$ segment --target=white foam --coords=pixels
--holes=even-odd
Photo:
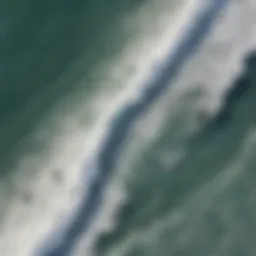
[[[213,117],[220,109],[223,103],[223,98],[228,89],[232,86],[235,79],[239,77],[244,67],[244,56],[256,48],[256,29],[254,25],[256,23],[255,4],[251,1],[235,1],[223,12],[211,34],[205,41],[197,53],[192,58],[188,60],[185,66],[181,71],[179,76],[162,98],[156,103],[151,112],[142,119],[138,125],[137,130],[136,137],[140,137],[140,134],[150,134],[149,138],[155,138],[165,124],[175,118],[180,108],[187,108],[189,116],[192,116],[189,121],[193,123],[196,118],[198,112],[203,111],[207,112],[209,118]],[[198,90],[197,96],[192,98],[194,102],[188,102],[188,96],[194,89]],[[190,131],[197,131],[194,128]]]
[[[202,99],[204,101],[195,102],[191,104],[192,108],[188,110],[190,114],[194,116],[194,112],[198,112],[202,109],[209,112],[209,116],[215,115],[221,108],[223,101],[223,96],[243,70],[243,59],[247,53],[256,48],[256,5],[255,1],[248,0],[246,1],[231,1],[227,9],[223,12],[218,24],[193,58],[189,60],[175,83],[168,93],[165,94],[154,108],[155,114],[146,117],[137,128],[137,132],[135,131],[133,139],[133,148],[137,154],[136,148],[141,141],[137,139],[147,131],[147,127],[151,130],[153,126],[160,126],[149,138],[155,137],[162,128],[161,126],[166,125],[165,120],[159,125],[159,116],[155,113],[166,113],[165,119],[170,122],[169,116],[173,109],[169,106],[178,105],[183,105],[182,97],[188,93],[188,91],[194,88],[202,88],[204,92]],[[127,252],[139,239],[144,240],[148,230],[134,230],[118,244],[106,255],[125,255]],[[132,155],[129,159],[136,159],[136,155]],[[125,182],[120,181],[121,185],[119,185],[124,187]],[[198,109],[192,107],[198,103]],[[191,119],[187,124],[190,128]],[[158,227],[159,232],[163,227]],[[192,132],[189,127],[188,132]],[[129,152],[134,154],[134,150]],[[166,225],[166,221],[161,224]],[[128,169],[131,173],[132,168]],[[139,175],[137,173],[130,175]]]
[[[84,158],[90,156],[98,143],[104,135],[107,120],[113,116],[113,111],[126,101],[136,96],[138,92],[136,88],[147,76],[147,71],[156,59],[161,59],[164,52],[170,46],[170,42],[179,32],[180,26],[170,27],[165,18],[174,11],[169,10],[162,13],[156,22],[156,27],[146,31],[133,40],[128,41],[129,47],[125,48],[124,52],[111,61],[107,60],[107,65],[103,64],[99,71],[106,70],[107,76],[100,75],[98,93],[90,100],[94,102],[90,107],[97,117],[90,125],[82,126],[79,122],[80,113],[70,111],[69,116],[60,116],[61,120],[55,116],[54,126],[58,133],[45,147],[43,152],[23,156],[17,166],[16,175],[11,179],[18,192],[11,198],[4,221],[0,231],[0,254],[4,256],[15,255],[24,256],[30,255],[41,238],[62,218],[66,217],[70,209],[77,203],[78,197],[74,197],[74,188],[79,182],[80,173]],[[59,168],[63,181],[57,186],[52,171]],[[35,140],[46,139],[44,135],[45,129],[43,128],[35,132]],[[121,70],[132,70],[132,73],[122,73]],[[165,5],[165,1],[158,2],[157,6]],[[139,32],[143,32],[146,20],[143,20],[144,24]],[[166,40],[167,33],[173,35]],[[113,84],[119,84],[116,91]],[[78,107],[87,109],[87,105]],[[191,6],[196,1],[190,1]],[[157,18],[156,13],[151,9],[155,16]],[[149,50],[155,48],[155,52]]]
[[[131,44],[132,48],[136,45],[136,55],[132,55],[132,49],[130,53],[124,54],[130,57],[134,61],[139,52],[144,52],[145,48],[147,51],[146,56],[142,56],[138,59],[141,61],[141,71],[137,73],[140,75],[138,80],[136,79],[135,85],[141,86],[145,80],[146,75],[148,71],[152,67],[156,68],[156,63],[159,64],[161,59],[163,61],[167,53],[174,48],[187,26],[190,19],[195,16],[195,12],[204,7],[200,5],[200,2],[196,1],[189,1],[180,8],[180,12],[176,21],[172,22],[172,15],[173,11],[169,8],[161,9],[160,24],[157,36],[151,32],[151,37],[148,37],[145,41],[141,40],[142,50],[136,44]],[[113,229],[115,225],[115,217],[118,210],[126,198],[126,196],[123,190],[123,182],[127,174],[124,170],[126,170],[128,165],[130,170],[131,166],[131,161],[123,158],[122,159],[121,167],[116,169],[122,169],[122,173],[116,173],[112,181],[108,185],[108,187],[105,192],[104,201],[105,202],[94,224],[91,228],[81,240],[77,250],[73,255],[84,255],[85,251],[87,255],[93,255],[93,246],[95,240],[101,232]],[[128,90],[135,93],[135,97],[132,99],[136,100],[141,95],[136,91],[134,91],[134,87],[129,87],[129,89],[124,91],[124,92],[120,98],[121,105],[131,101],[130,97],[127,100],[127,95],[132,95]],[[136,154],[140,150],[142,146],[145,147],[146,145],[137,141],[136,142]],[[126,148],[126,156],[131,155]],[[134,149],[132,156],[134,162]],[[149,14],[148,20],[152,20]],[[153,46],[155,45],[156,49],[155,52]],[[152,134],[148,136],[152,138]],[[142,14],[139,13],[140,18]],[[140,24],[146,24],[141,22]],[[151,53],[154,56],[150,56]],[[150,60],[151,57],[154,60]]]
[[[85,156],[89,157],[95,149],[97,144],[104,135],[106,124],[113,116],[116,110],[127,101],[138,96],[139,87],[148,75],[148,70],[154,68],[154,64],[161,60],[170,46],[170,42],[180,33],[179,26],[170,26],[172,10],[165,8],[165,12],[161,8],[168,3],[164,1],[151,2],[160,9],[154,9],[149,5],[148,9],[142,9],[139,14],[133,14],[134,22],[138,35],[130,40],[122,53],[111,60],[107,60],[98,71],[100,78],[98,95],[91,100],[97,102],[89,107],[99,116],[89,125],[83,127],[79,123],[80,113],[70,113],[70,117],[66,117],[57,125],[58,129],[62,127],[54,141],[49,143],[44,156],[40,155],[27,156],[23,158],[18,168],[22,174],[22,169],[32,170],[40,174],[30,181],[26,175],[21,182],[22,175],[15,176],[15,182],[23,189],[28,187],[32,194],[34,199],[32,203],[26,205],[19,197],[13,198],[10,204],[4,225],[1,229],[0,238],[0,254],[4,256],[14,255],[25,256],[29,255],[31,249],[38,241],[44,235],[55,225],[60,216],[71,208],[75,202],[73,197],[75,184],[78,184],[81,168]],[[255,42],[255,29],[243,22],[246,15],[241,16],[237,22],[244,24],[243,30],[246,34],[246,39],[238,37],[234,29],[229,38],[223,39],[228,26],[235,28],[236,24],[232,15],[239,16],[238,10],[247,4],[248,9],[242,11],[243,15],[247,11],[253,12],[255,4],[251,1],[243,2],[234,2],[230,16],[226,21],[226,25],[218,28],[199,53],[188,65],[177,84],[176,89],[180,83],[184,91],[190,87],[192,82],[199,82],[210,91],[208,95],[215,93],[214,106],[223,92],[230,85],[230,80],[241,68],[241,57]],[[106,202],[109,203],[109,198],[113,198],[113,194],[122,194],[120,199],[117,195],[112,205],[103,207],[97,223],[93,226],[87,237],[92,243],[99,233],[106,228],[105,222],[112,227],[113,221],[113,209],[124,199],[118,183],[114,188],[110,186],[111,193],[106,195]],[[63,176],[64,182],[58,186],[51,180],[52,170],[57,168],[63,170]],[[220,48],[215,49],[218,43],[213,40],[219,40],[219,48],[225,40],[226,43],[233,41],[235,48],[227,47],[222,49],[225,54],[228,50],[230,54],[224,57]],[[152,17],[156,18],[155,27],[151,28],[144,26]],[[125,25],[131,34],[134,28],[129,28],[130,20],[128,16]],[[209,71],[200,75],[202,69],[201,62],[206,68],[209,64]],[[215,51],[219,56],[215,62],[210,52]],[[194,9],[199,1],[188,1]],[[215,78],[210,83],[207,75]],[[84,239],[85,246],[82,251],[88,248]],[[219,64],[224,70],[217,69]],[[106,76],[101,75],[104,69]],[[154,14],[148,15],[149,10]],[[206,107],[210,106],[207,101]],[[255,23],[254,17],[251,21]],[[192,13],[190,8],[188,13]]]

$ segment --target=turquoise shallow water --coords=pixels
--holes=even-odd
[[[225,37],[222,32],[216,34],[206,25],[210,18],[208,13],[201,28],[193,33],[190,43],[172,55],[162,54],[156,61],[149,58],[151,50],[159,51],[166,48],[161,38],[172,36],[170,15],[174,17],[178,5],[177,1],[76,1],[45,1],[41,3],[6,1],[0,3],[0,179],[1,200],[0,254],[4,256],[15,255],[32,255],[55,256],[63,255],[114,256],[170,256],[197,255],[226,256],[255,255],[256,249],[254,244],[255,228],[255,176],[254,171],[255,123],[254,116],[256,72],[255,54],[249,50],[242,74],[238,70],[230,71],[237,60],[241,46],[253,39],[254,4],[248,0],[243,3],[232,3],[239,11],[224,22],[225,11],[216,24],[223,24]],[[143,72],[143,67],[148,70],[138,84],[151,86],[165,84],[169,87],[150,107],[145,103],[130,103],[130,109],[125,107],[117,110],[118,115],[108,125],[93,125],[115,100],[118,91],[136,85],[136,79],[127,82],[132,77]],[[89,196],[71,223],[66,222],[68,229],[56,229],[57,222],[62,220],[66,210],[71,211],[76,208],[66,199],[71,197],[71,203],[85,191]],[[93,146],[100,144],[100,153],[91,169],[86,169],[92,151],[83,149],[89,144]],[[90,182],[79,177],[81,191],[74,185],[80,169],[92,176]],[[211,104],[218,101],[216,91],[226,96],[220,100],[224,104],[218,113]],[[158,92],[153,89],[143,96],[150,102]],[[105,131],[99,136],[101,140],[96,140],[92,131],[97,131],[98,126]],[[204,27],[208,29],[208,37],[202,42]],[[23,178],[27,180],[28,172],[32,178],[23,184]],[[230,1],[212,0],[212,4]],[[239,34],[232,24],[239,24]],[[164,68],[167,61],[171,72]],[[178,75],[170,84],[173,74]],[[226,94],[220,90],[227,86]],[[133,122],[135,111],[138,120]],[[228,45],[232,41],[234,51]],[[52,229],[57,232],[50,236]]]

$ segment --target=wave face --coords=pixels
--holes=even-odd
[[[4,256],[15,255],[57,256],[68,255],[108,256],[173,255],[254,255],[256,251],[253,238],[255,234],[254,179],[254,142],[255,120],[253,112],[255,106],[256,56],[252,52],[256,45],[256,4],[251,0],[237,1],[219,0],[203,1],[197,0],[99,1],[84,1],[76,0],[71,3],[67,1],[46,3],[42,6],[25,1],[18,7],[11,2],[3,1],[1,10],[8,10],[9,16],[3,13],[0,23],[0,35],[3,39],[0,44],[1,63],[0,82],[5,85],[0,88],[0,120],[3,125],[0,129],[1,206],[0,213],[0,254]]]
[[[155,142],[151,144],[134,165],[131,171],[130,178],[124,181],[125,187],[129,198],[118,214],[118,223],[112,231],[103,233],[97,243],[97,255],[196,255],[253,255],[256,250],[253,238],[255,234],[255,165],[255,129],[256,121],[253,114],[255,105],[256,85],[256,54],[253,54],[246,63],[246,70],[233,85],[233,89],[228,92],[224,108],[210,123],[195,136],[180,143],[173,145],[180,136],[180,126],[176,126],[179,122],[186,123],[178,118],[166,127],[165,133],[161,134]],[[188,95],[192,98],[190,104],[197,99],[196,95]],[[185,115],[189,114],[181,112]]]
[[[92,163],[93,171],[97,173],[97,177],[90,181],[88,194],[86,196],[72,222],[62,233],[62,242],[45,254],[51,256],[56,255],[64,255],[69,253],[72,249],[77,238],[81,233],[86,231],[93,216],[100,206],[105,187],[118,159],[117,158],[128,132],[134,124],[166,89],[179,69],[199,44],[207,31],[209,30],[216,15],[226,1],[215,1],[204,9],[195,18],[189,32],[184,37],[179,44],[180,44],[171,56],[167,56],[167,63],[165,63],[157,76],[144,86],[147,87],[142,94],[141,99],[124,107],[124,109],[111,126],[106,136],[106,141],[103,141],[102,145],[98,153],[96,153],[96,159],[92,159],[97,163]]]

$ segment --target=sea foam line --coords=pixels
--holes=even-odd
[[[80,89],[78,98],[72,94],[60,102],[59,107],[55,106],[47,116],[26,139],[42,149],[42,152],[29,152],[19,156],[19,160],[15,169],[15,175],[11,177],[11,184],[15,191],[9,200],[0,235],[0,254],[5,256],[14,255],[26,256],[32,254],[34,245],[38,244],[39,239],[46,234],[54,227],[63,226],[68,219],[80,198],[78,183],[82,182],[81,186],[83,191],[91,173],[85,173],[85,177],[79,177],[81,172],[81,163],[86,162],[85,155],[89,158],[98,142],[103,137],[102,132],[112,114],[125,100],[130,101],[136,94],[137,86],[141,85],[147,75],[144,71],[149,69],[157,58],[162,59],[160,55],[167,51],[169,45],[166,39],[168,33],[173,39],[176,29],[171,26],[177,15],[177,6],[169,5],[170,9],[164,7],[168,4],[164,1],[157,1],[157,10],[154,9],[154,1],[149,3],[149,8],[142,8],[137,14],[137,9],[133,15],[133,23],[136,19],[136,25],[122,18],[122,28],[126,34],[132,28],[132,39],[125,42],[125,51],[118,51],[105,63],[101,61],[96,70],[98,92],[89,98],[83,96]],[[61,174],[61,182],[54,182],[55,170]],[[86,78],[81,81],[81,88],[89,82]],[[62,232],[53,233],[53,241]],[[154,26],[149,26],[151,19],[155,21]],[[162,11],[159,17],[159,6]],[[184,4],[183,0],[178,7]],[[134,71],[129,74],[130,68]],[[74,105],[74,100],[79,103]],[[88,167],[85,171],[91,171]],[[12,246],[15,242],[16,246]]]
[[[195,50],[199,45],[203,38],[207,33],[217,14],[228,1],[223,0],[211,1],[200,14],[189,28],[190,32],[186,31],[185,35],[177,48],[167,58],[167,63],[164,64],[163,69],[159,71],[151,81],[145,86],[145,90],[138,102],[131,103],[130,105],[125,107],[124,111],[117,117],[109,128],[109,133],[100,150],[93,161],[93,166],[96,174],[89,184],[90,187],[89,192],[72,220],[62,235],[62,241],[58,244],[51,244],[48,250],[41,251],[41,255],[54,256],[69,254],[72,250],[78,237],[89,227],[89,223],[101,204],[102,196],[102,192],[110,176],[127,133],[138,117],[143,114],[146,110],[154,101],[166,88],[177,73],[179,69]]]
[[[232,2],[226,9],[218,24],[213,29],[210,36],[206,39],[204,44],[195,56],[188,61],[191,63],[186,63],[186,67],[175,82],[175,88],[183,87],[188,92],[193,85],[198,85],[208,90],[212,99],[216,103],[209,102],[206,96],[207,103],[202,106],[203,110],[210,108],[214,115],[218,114],[219,107],[215,108],[222,101],[226,91],[233,85],[234,79],[237,79],[243,69],[243,58],[256,47],[256,30],[253,25],[256,20],[256,3],[250,0],[246,0],[242,2]],[[158,235],[166,230],[162,227],[169,228],[171,227],[170,217],[167,213],[166,219],[159,219],[153,220],[152,225],[145,227],[134,228],[126,233],[122,240],[115,244],[103,255],[127,255],[132,249],[136,245],[151,241],[152,236],[157,239]],[[140,176],[140,174],[132,172],[132,168],[129,168],[130,175]],[[170,96],[170,93],[165,97],[167,101]],[[205,66],[207,72],[202,72]],[[193,115],[192,110],[188,114]],[[151,124],[152,120],[146,122]],[[157,225],[157,229],[152,228]],[[211,105],[214,106],[212,110]]]
[[[220,23],[213,30],[210,37],[205,40],[204,46],[200,48],[200,54],[197,53],[190,61],[189,68],[180,74],[179,75],[179,81],[175,82],[176,89],[183,87],[183,91],[191,88],[191,85],[199,84],[208,91],[210,98],[205,97],[206,102],[199,108],[210,112],[209,114],[215,115],[219,111],[221,102],[226,91],[232,86],[234,79],[237,79],[243,69],[243,57],[254,49],[255,49],[256,43],[255,39],[256,31],[253,27],[255,20],[255,3],[249,0],[241,2],[233,2],[229,6],[220,20]],[[111,220],[111,217],[101,216],[105,214],[101,207],[100,216],[102,222],[98,224],[105,227],[105,222]],[[87,255],[93,255],[93,253],[87,254],[89,248],[85,246],[80,254],[74,254],[77,255],[84,255],[85,251]],[[171,91],[165,98],[170,101],[170,96],[173,98],[174,95],[168,95],[174,91]],[[96,230],[93,230],[86,235],[91,237]],[[106,204],[112,199],[111,195],[108,195]],[[116,184],[111,184],[108,190],[112,190],[112,186]],[[123,183],[119,181],[119,186],[122,187]],[[133,238],[134,231],[129,235]],[[202,72],[205,66],[207,72]],[[237,24],[239,24],[239,34],[237,30],[238,29]],[[87,243],[88,238],[83,240]],[[146,122],[151,124],[151,120]],[[112,207],[108,205],[104,208]],[[119,251],[116,255],[121,255]],[[106,189],[103,193],[107,193]],[[96,228],[100,229],[97,225]],[[110,254],[112,256],[112,250]],[[108,209],[107,214],[109,214]],[[119,201],[118,208],[120,203]]]

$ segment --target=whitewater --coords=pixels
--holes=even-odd
[[[196,104],[193,97],[186,126],[180,133],[175,145],[179,145],[200,130],[204,123],[196,122],[202,111],[208,121],[214,117],[222,107],[223,99],[233,82],[243,72],[243,61],[245,56],[252,51],[256,44],[256,4],[252,1],[213,0],[209,1],[191,0],[185,1],[151,1],[145,3],[123,18],[120,24],[120,30],[128,36],[121,50],[100,62],[91,75],[97,88],[91,92],[81,90],[65,98],[53,109],[51,114],[36,127],[29,139],[44,144],[43,152],[21,155],[11,182],[16,192],[7,201],[4,197],[0,200],[7,206],[2,218],[0,234],[0,254],[4,256],[15,255],[57,255],[95,255],[94,246],[100,234],[114,229],[117,224],[115,218],[119,208],[129,199],[125,190],[124,182],[131,173],[132,167],[145,149],[155,141],[166,125],[180,113],[181,102],[196,90]],[[125,255],[125,250],[140,236],[136,233],[127,238],[106,255]],[[172,161],[163,159],[161,164],[170,168],[180,162],[186,153],[183,149],[173,152]],[[31,198],[31,202],[24,204],[24,197]],[[164,93],[159,90],[160,84]],[[82,99],[76,102],[77,96]],[[5,184],[2,188],[5,194]],[[79,82],[86,83],[86,79]]]

